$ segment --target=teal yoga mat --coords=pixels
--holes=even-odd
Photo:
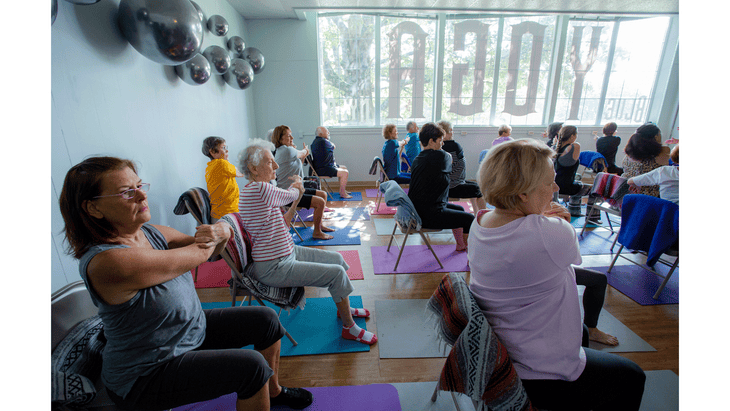
[[[317,239],[313,238],[313,228],[297,226],[296,229],[302,237],[302,240],[293,232],[294,228],[289,229],[295,245],[306,246],[321,246],[352,245],[360,245],[361,243],[360,234],[363,228],[361,226],[349,225],[342,227],[343,226],[332,225],[335,231],[325,233],[333,236],[333,239],[325,240]]]
[[[307,298],[304,310],[299,309],[281,312],[280,320],[282,324],[297,342],[298,346],[293,346],[290,340],[285,337],[281,339],[281,357],[290,356],[324,354],[352,352],[363,352],[371,350],[369,345],[350,340],[346,340],[341,337],[342,321],[336,317],[337,308],[335,304],[331,298]],[[231,307],[231,302],[220,302],[202,303],[203,309]],[[350,305],[355,308],[363,308],[362,297],[350,295]],[[365,318],[356,318],[355,322],[360,327],[367,330]],[[278,308],[268,302],[264,303],[278,312]],[[251,345],[243,348],[252,348]]]

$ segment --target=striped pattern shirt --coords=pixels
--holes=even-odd
[[[298,190],[292,186],[289,190],[280,189],[269,183],[251,182],[244,186],[239,197],[239,213],[244,227],[250,234],[253,240],[252,257],[254,261],[267,261],[287,256],[293,251],[293,241],[285,222],[280,207],[290,203],[298,198],[299,194]]]

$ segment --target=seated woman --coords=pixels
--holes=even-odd
[[[515,140],[511,136],[512,127],[508,125],[504,124],[499,127],[498,132],[498,137],[492,143],[492,147],[493,147],[501,143]]]
[[[112,400],[124,409],[167,409],[191,403],[213,399],[233,392],[237,392],[236,410],[269,410],[270,406],[279,404],[302,409],[313,403],[311,393],[305,390],[281,387],[278,382],[280,339],[285,334],[275,311],[265,307],[237,307],[203,310],[195,290],[190,270],[219,253],[231,235],[231,228],[224,222],[199,226],[194,237],[165,226],[147,224],[151,217],[147,194],[150,185],[142,182],[132,161],[110,157],[92,157],[71,168],[67,173],[59,201],[70,251],[79,261],[80,274],[101,317],[107,342],[103,352],[101,378]],[[239,349],[252,343],[256,351]]]
[[[615,165],[615,157],[619,146],[621,142],[621,138],[615,135],[618,125],[614,122],[608,122],[602,129],[604,135],[596,140],[596,151],[602,155],[603,155],[607,163],[607,172],[609,173],[621,175],[623,173],[623,169]]]
[[[384,169],[389,180],[393,180],[400,184],[410,184],[410,177],[407,177],[398,172],[399,164],[400,164],[398,152],[400,147],[401,147],[405,144],[405,140],[399,142],[397,139],[398,133],[397,128],[395,124],[387,124],[383,129],[383,136],[386,140],[382,148],[382,157],[384,165]]]
[[[593,185],[575,181],[576,173],[579,166],[580,144],[576,142],[577,136],[577,128],[574,126],[566,125],[561,128],[558,137],[555,147],[557,154],[554,164],[556,173],[555,180],[559,188],[559,194],[568,195],[570,196],[568,208],[572,216],[581,216],[581,207],[582,197],[588,195]],[[588,199],[588,205],[590,205],[596,200],[589,196]]]
[[[652,185],[658,185],[661,199],[667,200],[679,204],[679,198],[679,144],[671,150],[670,155],[673,165],[669,166],[662,166],[651,171],[628,179],[627,183],[631,186],[641,187]]]
[[[449,176],[452,170],[452,162],[451,155],[442,150],[444,131],[434,123],[426,123],[420,130],[419,139],[423,149],[418,155],[413,163],[408,195],[421,219],[423,228],[444,229],[452,229],[456,244],[456,251],[464,251],[467,247],[469,229],[474,218],[473,214],[465,212],[463,207],[448,203],[449,191]]]
[[[443,150],[451,154],[452,160],[452,170],[449,176],[449,184],[448,197],[455,198],[470,198],[475,215],[481,209],[486,208],[486,204],[477,184],[472,181],[466,181],[466,167],[463,149],[459,143],[453,140],[453,129],[450,122],[442,120],[436,124],[444,130],[443,145]]]
[[[203,140],[202,151],[211,161],[207,163],[205,175],[208,193],[209,193],[211,209],[210,213],[213,222],[217,222],[221,217],[229,213],[233,213],[238,212],[238,197],[239,189],[235,178],[244,176],[228,160],[228,148],[226,144],[226,140],[220,137],[210,136]]]
[[[550,124],[543,135],[543,136],[547,138],[546,143],[549,147],[554,149],[557,143],[559,133],[563,125],[563,122],[555,122]]]
[[[354,322],[353,317],[369,317],[369,311],[363,308],[354,309],[350,307],[348,295],[354,291],[346,272],[349,267],[340,254],[336,252],[294,245],[280,209],[283,205],[300,200],[304,192],[301,178],[295,174],[288,191],[274,186],[269,182],[275,178],[278,166],[272,154],[273,143],[253,138],[239,155],[239,168],[250,182],[243,187],[239,203],[240,214],[244,227],[251,235],[253,242],[252,256],[254,274],[260,282],[275,287],[295,287],[304,286],[327,287],[337,307],[338,316],[343,320],[342,338],[353,340],[372,345],[377,341],[377,337],[372,333],[362,329]]]
[[[271,137],[271,140],[275,147],[275,159],[279,167],[276,171],[276,181],[278,187],[285,190],[289,188],[295,175],[303,179],[303,169],[301,159],[306,157],[310,153],[305,144],[302,150],[297,150],[293,140],[290,128],[284,125],[280,125],[275,128]],[[285,217],[286,221],[290,221],[297,207],[308,208],[313,208],[313,238],[328,240],[334,236],[323,233],[335,230],[322,224],[323,214],[326,207],[327,194],[323,191],[312,188],[305,188],[304,194],[296,207],[292,207]]]
[[[662,166],[668,165],[669,155],[670,151],[669,147],[661,145],[661,132],[659,128],[652,123],[646,123],[638,128],[634,134],[630,137],[625,148],[626,157],[625,155],[622,165],[624,171],[622,176],[628,179],[651,171]],[[639,191],[642,194],[660,197],[659,185],[650,185],[642,187]]]
[[[468,254],[471,270],[470,289],[494,331],[506,348],[530,400],[536,408],[556,410],[639,410],[646,377],[641,368],[631,361],[620,356],[587,348],[586,327],[582,324],[575,276],[587,275],[601,279],[605,293],[605,275],[572,266],[582,262],[576,232],[569,222],[570,217],[565,208],[551,201],[553,193],[558,190],[551,160],[555,152],[542,143],[532,139],[524,139],[500,144],[491,151],[480,167],[477,178],[488,202],[497,208],[493,210],[483,210],[473,223]],[[597,321],[600,305],[586,304],[585,299],[593,297],[586,288],[584,302],[587,323]]]

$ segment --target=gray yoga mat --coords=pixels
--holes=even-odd
[[[679,410],[678,400],[679,392],[679,377],[670,370],[657,370],[655,371],[646,371],[646,381],[644,394],[639,411],[672,411]],[[417,411],[455,411],[454,400],[449,392],[439,392],[436,402],[432,404],[431,399],[435,386],[436,381],[426,382],[390,383],[397,389],[402,410]],[[474,411],[473,403],[470,398],[465,395],[457,393],[455,396],[462,411]]]
[[[430,312],[426,312],[427,299],[398,299],[394,300],[375,300],[375,308],[378,315],[378,341],[380,358],[443,358],[447,356],[450,348],[444,353],[443,344],[439,345],[434,319],[429,319]],[[589,344],[590,348],[605,352],[636,352],[657,351],[654,348],[605,310],[602,310],[599,320],[598,328],[607,333],[616,336],[619,340],[619,345],[614,347],[593,342]]]
[[[374,223],[377,235],[382,236],[389,236],[393,233],[393,229],[395,225],[395,221],[392,217],[390,218],[373,218],[370,220]],[[427,233],[429,236],[445,234],[452,236],[453,235],[450,229],[448,230],[443,230],[436,232],[431,232]],[[405,235],[398,229],[396,229],[396,235]],[[399,239],[402,237],[398,237]],[[414,235],[418,236],[417,234]]]

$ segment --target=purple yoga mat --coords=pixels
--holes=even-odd
[[[627,265],[615,265],[607,276],[608,284],[641,305],[678,304],[678,287],[679,267],[677,267],[657,300],[652,298],[655,293],[663,281],[663,278],[635,264]],[[657,263],[653,269],[665,276],[669,272],[670,268],[661,263]],[[601,267],[591,267],[591,269],[606,273],[608,266]]]
[[[397,389],[392,384],[369,384],[371,385],[328,387],[317,387],[307,388],[312,394],[314,399],[312,404],[305,409],[312,411],[340,411],[345,409],[349,411],[402,411]],[[212,400],[191,404],[173,409],[173,411],[235,411],[236,394],[232,393]],[[271,410],[290,410],[291,408],[281,406],[271,407]]]
[[[398,265],[397,271],[393,271],[400,250],[394,243],[388,253],[387,246],[377,246],[371,247],[371,252],[375,274],[418,273],[443,272],[464,272],[469,271],[467,252],[463,251],[459,252],[455,251],[456,244],[436,245],[431,245],[445,268],[441,268],[431,252],[426,245],[407,245],[404,250]]]

